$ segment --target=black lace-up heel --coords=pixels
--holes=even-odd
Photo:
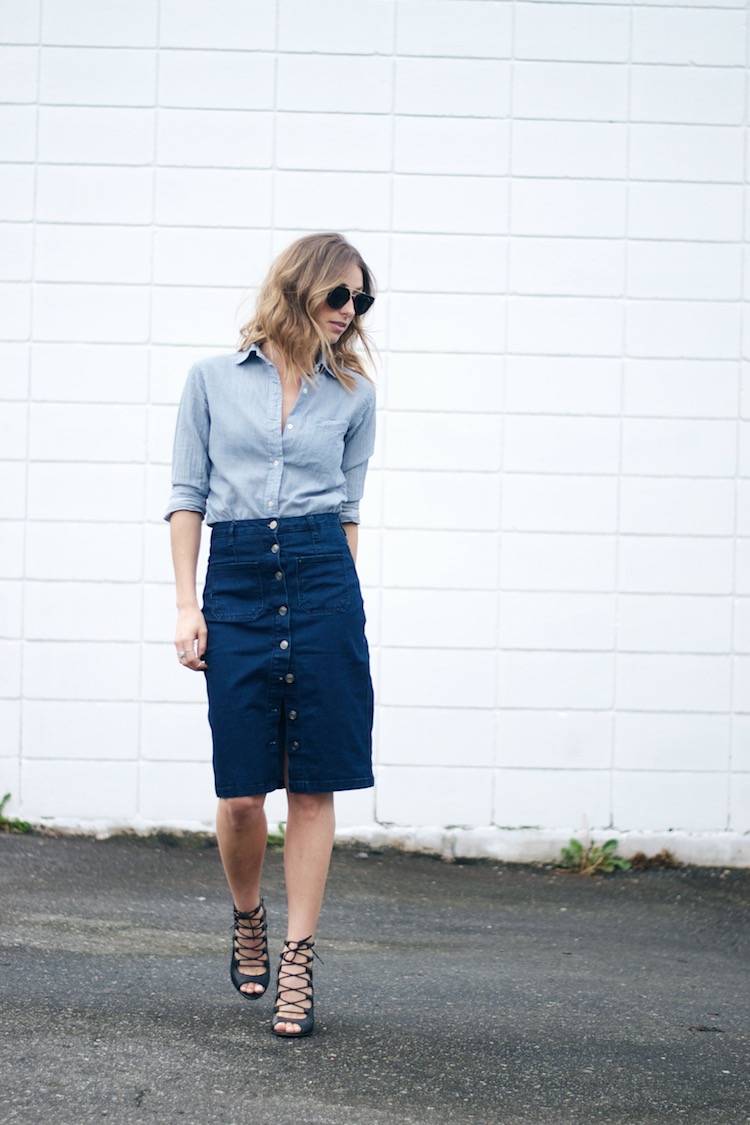
[[[311,936],[299,941],[286,940],[280,959],[275,1006],[275,1013],[271,1029],[279,1037],[298,1038],[312,1034],[314,1025],[313,973],[313,958],[321,960],[314,951],[314,943]],[[299,1032],[291,1032],[279,1029],[279,1024],[292,1023],[299,1026]],[[298,971],[290,971],[291,966],[298,966]]]
[[[232,982],[241,995],[250,1000],[257,999],[265,993],[270,979],[270,969],[267,940],[267,916],[262,898],[260,904],[251,912],[241,912],[234,906],[234,920],[233,943],[230,968]],[[262,985],[262,992],[246,991],[241,987],[248,984]],[[257,972],[245,973],[240,970],[241,965],[259,967]]]

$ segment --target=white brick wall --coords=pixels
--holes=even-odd
[[[64,825],[211,825],[210,745],[201,680],[178,669],[170,642],[173,614],[164,508],[175,406],[189,365],[199,356],[230,348],[272,254],[306,230],[343,229],[365,252],[381,285],[371,325],[381,354],[379,439],[364,506],[361,561],[377,690],[377,791],[341,797],[341,831],[515,857],[554,854],[568,835],[586,829],[654,840],[705,861],[750,862],[750,156],[747,152],[747,8],[743,0],[362,0],[353,13],[299,0],[28,0],[0,5],[0,777],[17,814]],[[282,797],[270,798],[270,815],[284,817]]]

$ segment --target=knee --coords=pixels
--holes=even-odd
[[[265,794],[223,799],[222,804],[227,822],[233,830],[244,830],[253,824],[259,816],[263,815]]]

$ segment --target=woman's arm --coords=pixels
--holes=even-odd
[[[201,537],[202,519],[201,513],[187,510],[179,510],[172,513],[170,523],[172,554],[175,576],[178,617],[174,643],[178,653],[187,652],[187,657],[180,662],[195,671],[204,670],[207,666],[203,659],[207,642],[207,629],[204,617],[199,607],[196,590],[196,570]]]
[[[347,531],[348,525],[359,523],[359,502],[363,494],[365,479],[369,460],[373,452],[375,432],[375,392],[370,384],[365,384],[360,388],[365,397],[364,407],[345,435],[342,469],[346,484],[346,497],[341,506],[340,515],[342,525]],[[356,554],[356,529],[352,538],[346,531],[354,557]]]
[[[358,524],[349,522],[342,524],[342,528],[346,536],[347,542],[353,559],[356,564],[358,541]]]

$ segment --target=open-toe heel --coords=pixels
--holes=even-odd
[[[270,969],[267,940],[267,916],[262,898],[258,907],[249,912],[241,912],[234,906],[233,944],[230,969],[232,983],[242,996],[251,1000],[257,999],[265,993],[270,979]],[[247,991],[241,986],[250,984],[263,986],[261,991]],[[253,969],[245,973],[244,969]]]
[[[312,936],[298,941],[286,940],[280,959],[272,1031],[279,1037],[299,1038],[313,1033],[314,1021],[313,974],[313,958],[320,959],[314,951]],[[290,1024],[298,1025],[299,1031],[282,1030],[281,1025]]]

